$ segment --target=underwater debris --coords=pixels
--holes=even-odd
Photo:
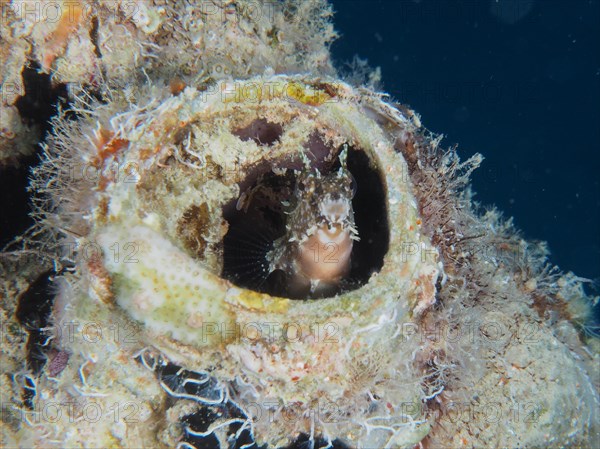
[[[325,44],[334,35],[324,1],[278,2],[274,22],[238,14],[252,2],[215,2],[215,17],[186,3],[149,3],[141,20],[99,15],[52,35],[52,57],[44,59],[57,80],[75,73],[68,70],[78,45],[70,36],[89,46],[90,61],[105,60],[105,78],[89,78],[72,92],[71,117],[64,110],[52,121],[53,133],[44,143],[43,161],[32,173],[36,226],[23,239],[26,246],[46,255],[59,268],[48,326],[48,362],[36,373],[18,366],[14,355],[1,392],[12,399],[3,409],[3,436],[10,446],[35,447],[177,447],[181,449],[227,447],[401,448],[418,446],[583,446],[598,436],[598,342],[574,322],[584,322],[591,306],[577,278],[547,267],[544,248],[525,241],[495,210],[481,215],[473,205],[467,183],[481,156],[460,162],[454,150],[443,150],[411,109],[389,103],[387,96],[339,81],[333,76]],[[120,31],[121,43],[127,89],[119,91],[104,33]],[[231,56],[236,64],[228,73],[198,69],[201,54],[219,65]],[[314,21],[302,24],[292,18],[303,8]],[[31,392],[29,403],[22,400],[23,387]],[[12,317],[9,299],[1,311]],[[16,28],[22,20],[15,15],[10,26]],[[15,342],[16,325],[6,333]],[[177,35],[184,43],[174,52]],[[314,75],[302,74],[314,64]]]

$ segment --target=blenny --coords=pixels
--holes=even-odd
[[[285,234],[275,241],[272,249],[267,255],[267,259],[270,263],[269,272],[280,269],[287,275],[287,290],[293,296],[305,296],[316,297],[330,294],[338,289],[342,281],[349,273],[351,265],[351,255],[354,241],[359,240],[358,230],[355,224],[352,200],[356,192],[356,183],[346,164],[348,148],[346,144],[339,155],[340,166],[338,170],[324,174],[317,168],[313,168],[308,158],[304,158],[304,169],[298,173],[294,193],[290,201],[283,204],[288,207]]]

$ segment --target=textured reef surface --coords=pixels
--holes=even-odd
[[[589,325],[593,301],[583,290],[584,280],[549,265],[544,244],[527,242],[497,210],[482,211],[473,203],[468,178],[483,159],[479,154],[463,162],[422,126],[419,115],[368,86],[340,79],[330,61],[328,47],[335,36],[326,1],[153,1],[142,2],[14,1],[3,4],[0,43],[4,63],[0,78],[15,94],[3,97],[0,163],[15,164],[41,140],[43,154],[31,177],[35,225],[0,254],[2,323],[1,388],[3,447],[239,448],[592,447],[600,436],[600,344]],[[32,87],[46,90],[56,110],[49,124],[23,121],[24,105],[32,102]]]

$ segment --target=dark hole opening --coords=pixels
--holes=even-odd
[[[198,401],[198,410],[181,417],[180,422],[183,429],[183,436],[182,441],[197,449],[211,449],[222,448],[215,433],[208,432],[211,425],[220,420],[232,419],[232,423],[227,427],[229,449],[266,449],[267,445],[257,446],[249,426],[243,423],[250,418],[241,407],[230,400],[226,400],[210,405],[206,405],[206,398],[214,400],[221,396],[219,392],[221,387],[215,378],[206,372],[201,373],[185,369],[180,366],[160,358],[155,361],[154,373],[161,382],[166,391],[170,391],[166,407],[173,407],[180,399]],[[277,449],[300,449],[311,446],[318,447],[326,445],[326,439],[318,437],[312,441],[308,435],[301,434],[289,445]],[[332,442],[332,449],[350,449],[347,445],[337,439]],[[140,355],[135,359],[142,364],[144,355]],[[190,382],[191,378],[198,382]]]
[[[42,129],[43,134],[42,140],[51,129],[51,120],[58,112],[60,105],[65,109],[68,105],[68,92],[66,84],[62,84],[52,85],[51,75],[39,72],[40,65],[32,61],[29,66],[25,67],[22,72],[22,78],[25,90],[25,95],[18,98],[15,103],[21,117],[30,124],[38,124]]]
[[[264,119],[256,119],[249,125],[243,128],[233,131],[234,135],[238,136],[241,140],[246,141],[252,140],[259,145],[271,146],[272,145],[279,140],[283,132],[282,126],[278,124],[269,122]]]
[[[15,315],[20,324],[26,329],[29,335],[25,346],[27,367],[34,375],[39,375],[47,361],[47,354],[50,348],[46,343],[49,336],[46,330],[53,305],[54,292],[52,280],[57,273],[53,270],[49,270],[40,275],[18,299]],[[33,385],[25,385],[23,392],[23,399],[26,406],[32,408],[35,395]]]
[[[98,58],[102,58],[102,55],[99,44],[99,22],[98,17],[94,16],[92,19],[91,24],[92,26],[89,32],[90,39],[94,47],[94,53]]]
[[[18,167],[0,167],[0,207],[3,212],[0,222],[0,249],[8,244],[16,237],[23,233],[33,222],[30,214],[29,196],[27,192],[29,169],[39,162],[39,157],[36,155],[20,158]],[[26,95],[21,96],[16,100],[15,104],[20,116],[25,123],[39,126],[42,132],[40,143],[51,130],[51,119],[57,114],[59,106],[65,108],[69,105],[67,101],[68,93],[66,84],[58,84],[53,88],[50,75],[38,72],[40,65],[30,61],[30,65],[24,68],[21,74]],[[41,148],[37,144],[36,149]]]
[[[0,249],[9,244],[17,237],[22,234],[33,224],[33,220],[29,214],[30,213],[29,196],[27,191],[27,187],[29,183],[29,166],[37,162],[35,157],[31,157],[21,160],[21,167],[0,167],[0,208],[3,212],[0,218]]]
[[[389,244],[389,234],[384,183],[377,169],[372,166],[366,153],[362,150],[349,148],[346,166],[356,181],[356,193],[352,201],[355,221],[360,241],[355,241],[352,249],[350,271],[337,288],[315,295],[297,293],[290,288],[289,276],[281,270],[270,271],[268,254],[273,248],[273,242],[285,234],[287,216],[282,201],[287,201],[294,191],[297,173],[294,169],[262,172],[242,194],[236,205],[224,207],[224,217],[230,227],[223,241],[224,261],[222,276],[239,286],[271,295],[299,299],[313,299],[329,297],[359,288],[367,282],[372,274],[380,270]],[[339,168],[340,163],[336,155],[329,164],[318,161],[320,171],[324,175]]]

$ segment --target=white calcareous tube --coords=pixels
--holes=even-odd
[[[95,24],[100,55],[110,55],[102,37],[118,30],[134,43],[129,50],[115,43],[114,54],[105,60],[106,85],[91,94],[83,83],[71,103],[78,116],[59,115],[45,144],[45,155],[33,174],[37,225],[28,242],[44,238],[58,248],[51,255],[60,274],[47,333],[50,362],[40,371],[23,373],[11,362],[11,398],[2,425],[7,442],[22,447],[193,447],[220,446],[284,448],[305,439],[311,447],[390,448],[437,447],[590,447],[599,434],[598,340],[584,331],[591,305],[578,278],[548,268],[544,249],[523,240],[494,210],[480,216],[473,205],[467,179],[482,157],[460,162],[455,151],[441,149],[412,110],[387,103],[385,95],[338,80],[331,67],[326,44],[333,35],[326,2],[306,0],[293,9],[311,16],[311,22],[295,21],[288,2],[197,2],[197,7],[145,4],[137,26],[121,14]],[[79,57],[99,63],[97,54],[80,47],[87,25],[84,18],[54,34],[57,43],[48,64],[63,80],[82,75],[69,69]],[[118,90],[113,58],[120,53],[145,70],[142,79],[126,70],[127,90]],[[205,57],[213,63],[237,62],[211,74],[200,65]],[[256,6],[269,7],[270,15],[240,14]],[[295,48],[310,49],[305,61],[294,56]],[[28,404],[20,396],[24,382],[32,393]],[[14,28],[20,17],[11,15]]]

